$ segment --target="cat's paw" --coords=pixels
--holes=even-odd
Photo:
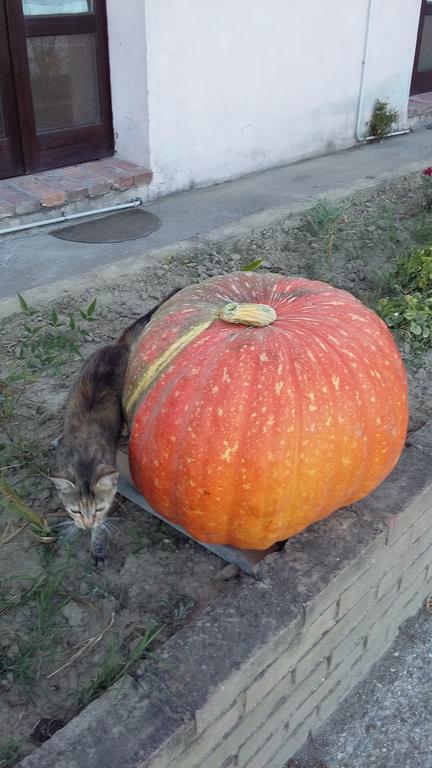
[[[110,565],[110,558],[109,554],[107,550],[100,550],[98,551],[93,551],[91,553],[94,566],[99,569],[102,569]]]

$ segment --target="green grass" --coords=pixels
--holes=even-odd
[[[0,747],[0,768],[8,768],[16,761],[19,756],[20,748],[21,750],[22,739],[13,737],[4,745]]]
[[[126,655],[122,654],[118,641],[112,640],[109,645],[105,657],[96,673],[85,688],[80,693],[78,699],[78,708],[82,709],[94,700],[99,697],[102,693],[121,681],[135,663],[151,652],[151,647],[158,636],[164,628],[164,625],[153,624],[137,640],[131,651]]]
[[[17,636],[15,644],[17,650],[12,653],[5,652],[2,659],[2,669],[0,674],[12,673],[15,681],[24,686],[32,686],[39,680],[41,667],[44,660],[48,653],[52,652],[59,631],[63,626],[60,621],[60,610],[73,598],[73,594],[64,594],[63,587],[68,565],[57,568],[52,565],[45,573],[37,577],[26,587],[13,595],[5,594],[0,592],[0,605],[2,611],[25,607],[30,613],[30,617]]]
[[[311,235],[322,242],[324,254],[316,254],[311,265],[312,269],[312,276],[323,279],[326,270],[331,265],[333,258],[334,250],[337,244],[337,240],[343,231],[347,230],[347,226],[349,221],[350,200],[344,201],[340,203],[334,203],[325,199],[320,199],[306,214],[306,225],[307,229]]]
[[[0,503],[9,513],[29,523],[31,528],[42,541],[51,542],[56,538],[45,519],[37,512],[24,502],[22,498],[18,495],[6,480],[0,476]]]

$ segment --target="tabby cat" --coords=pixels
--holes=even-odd
[[[76,381],[71,388],[66,404],[63,432],[56,445],[56,457],[57,469],[51,478],[55,485],[66,510],[77,527],[91,530],[91,551],[95,564],[105,564],[108,559],[105,535],[107,531],[106,517],[113,503],[117,489],[118,473],[116,466],[116,456],[124,422],[122,403],[123,384],[132,345],[149,322],[155,311],[180,289],[176,288],[155,307],[128,327],[117,340],[94,352],[85,362]]]

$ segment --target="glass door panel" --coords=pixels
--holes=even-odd
[[[38,133],[49,131],[92,125],[100,122],[100,107],[95,40],[94,34],[84,34],[32,37],[27,39],[27,46],[36,129]]]
[[[92,0],[22,0],[23,11],[25,16],[70,14],[75,13],[87,13],[93,11]]]

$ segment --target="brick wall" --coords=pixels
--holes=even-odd
[[[257,568],[256,578],[244,577],[231,593],[224,595],[193,624],[168,640],[160,660],[146,662],[120,697],[108,693],[22,764],[23,768],[74,768],[79,765],[130,768],[261,768],[282,768],[313,730],[325,720],[388,647],[403,620],[418,610],[425,597],[432,591],[432,467],[426,432],[405,451],[395,471],[368,499],[335,514],[290,540],[281,552],[271,555]]]

